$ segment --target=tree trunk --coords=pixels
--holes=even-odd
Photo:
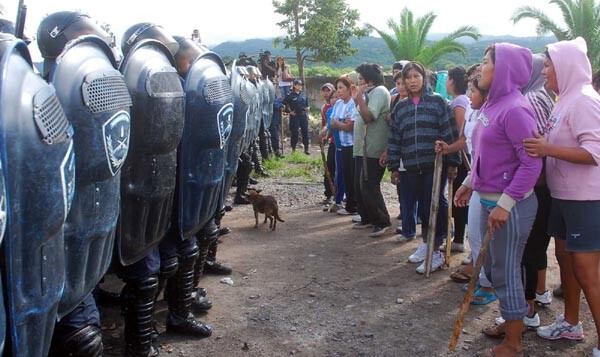
[[[304,63],[303,59],[302,50],[301,48],[296,47],[296,60],[298,65],[299,73],[299,78],[300,78],[304,81],[304,69],[303,67]],[[298,6],[300,5],[298,4],[295,5],[293,13],[294,23],[295,38],[298,39],[300,36],[299,12]]]
[[[301,78],[304,83],[304,58],[300,49],[297,48],[296,51],[296,59],[298,66],[298,72],[299,70],[298,78]]]

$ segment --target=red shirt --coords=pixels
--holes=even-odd
[[[325,103],[322,108],[321,113],[321,117],[322,121],[321,128],[327,126],[327,121],[326,114],[330,107],[331,109],[332,105],[333,104],[327,103]],[[331,135],[331,133],[329,133],[329,139],[328,137],[329,144],[333,144],[334,143],[333,138]]]

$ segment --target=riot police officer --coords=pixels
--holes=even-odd
[[[120,68],[133,99],[132,118],[132,136],[129,157],[122,169],[121,190],[122,202],[117,239],[117,254],[119,261],[118,275],[126,282],[121,295],[122,309],[125,322],[124,330],[127,356],[155,356],[159,353],[152,344],[154,303],[159,290],[160,257],[158,245],[166,234],[172,215],[177,163],[177,148],[181,139],[184,122],[185,94],[175,68],[174,55],[179,47],[175,39],[159,26],[151,23],[141,23],[132,26],[124,33],[122,43],[123,59]]]
[[[116,68],[116,61],[109,44],[110,38],[90,17],[78,12],[64,11],[51,14],[42,21],[38,29],[38,45],[44,60],[44,76],[53,84],[66,115],[75,129],[74,148],[77,171],[73,204],[65,223],[65,265],[66,283],[57,313],[59,319],[53,339],[52,354],[57,356],[74,355],[98,356],[102,354],[101,333],[99,327],[99,316],[91,291],[106,272],[111,261],[120,205],[120,170],[127,156],[129,146],[131,98],[122,75]]]
[[[161,269],[172,267],[178,263],[175,274],[166,281],[165,294],[169,309],[167,321],[167,330],[199,337],[209,337],[213,328],[195,319],[192,313],[193,293],[202,272],[195,269],[196,259],[203,267],[210,242],[218,236],[218,229],[214,223],[214,215],[218,208],[218,199],[222,186],[227,141],[231,131],[233,109],[230,86],[226,76],[224,67],[218,56],[202,46],[177,38],[180,46],[175,56],[177,70],[181,78],[186,96],[185,121],[182,140],[178,150],[178,166],[175,204],[171,228],[167,236],[160,245]],[[204,291],[197,295],[203,296]]]
[[[0,304],[0,356],[6,335],[11,354],[15,356],[46,356],[49,349],[62,289],[65,282],[64,222],[70,209],[73,196],[74,181],[73,129],[66,117],[54,89],[34,72],[30,55],[25,43],[11,35],[0,34],[0,240],[5,232],[2,250],[2,280],[6,282]]]

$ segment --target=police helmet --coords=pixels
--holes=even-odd
[[[122,53],[126,56],[133,45],[139,41],[146,39],[153,39],[159,41],[167,47],[173,56],[177,53],[179,46],[176,40],[160,26],[152,23],[138,23],[126,30],[123,36],[121,45]]]
[[[9,20],[2,18],[0,18],[0,33],[13,34],[14,36],[15,32],[15,26],[13,22]]]
[[[52,14],[43,19],[38,28],[37,37],[38,46],[42,55],[46,59],[54,59],[59,56],[68,42],[78,37],[85,35],[95,35],[103,39],[108,45],[111,41],[110,36],[93,20],[87,15],[80,12],[72,11],[60,11]]]

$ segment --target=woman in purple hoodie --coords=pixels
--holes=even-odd
[[[547,87],[560,96],[547,125],[553,128],[546,138],[539,136],[525,140],[525,147],[529,154],[535,157],[546,157],[546,179],[552,198],[548,232],[555,237],[556,255],[560,265],[561,281],[564,289],[565,311],[551,325],[540,327],[537,331],[538,336],[552,340],[562,339],[581,340],[585,336],[579,317],[580,294],[582,289],[595,322],[597,333],[600,333],[600,223],[598,219],[600,215],[600,95],[592,88],[592,70],[588,59],[585,40],[578,38],[571,41],[563,41],[548,45],[543,73],[546,78]],[[597,346],[593,350],[593,357],[600,357],[600,350]]]
[[[503,342],[488,352],[493,356],[519,356],[523,354],[522,338],[523,320],[528,310],[521,279],[521,262],[525,245],[537,211],[537,202],[533,189],[542,167],[542,159],[530,157],[523,148],[523,140],[531,136],[536,127],[533,111],[521,91],[531,77],[532,67],[532,55],[529,49],[510,44],[502,43],[487,47],[483,61],[479,86],[489,91],[487,101],[481,110],[476,138],[478,149],[475,153],[471,172],[457,192],[455,202],[457,206],[466,206],[473,190],[478,192],[482,206],[481,219],[482,238],[487,230],[493,235],[485,265],[485,271],[499,299],[501,316],[506,321],[502,327],[505,334]]]

